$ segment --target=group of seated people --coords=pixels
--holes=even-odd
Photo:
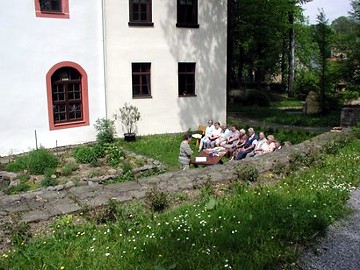
[[[275,140],[275,136],[271,135],[265,136],[264,132],[260,132],[259,135],[255,134],[254,128],[249,128],[247,134],[244,128],[239,130],[236,125],[223,129],[221,127],[219,122],[212,123],[214,122],[210,119],[204,135],[201,139],[199,145],[199,153],[204,148],[212,148],[220,146],[226,149],[231,159],[240,160],[245,158],[263,155],[278,150],[282,147],[280,141]],[[289,142],[285,142],[284,147],[292,144]]]

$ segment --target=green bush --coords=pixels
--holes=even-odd
[[[73,163],[68,163],[61,167],[61,175],[65,176],[69,176],[72,172],[77,170],[78,169],[78,165],[76,163],[72,162]]]
[[[32,233],[31,232],[29,223],[23,222],[19,222],[21,223],[14,224],[8,229],[10,229],[11,241],[13,244],[17,244],[19,245],[29,241],[32,237]]]
[[[86,146],[78,146],[80,147],[76,147],[73,152],[73,155],[77,162],[81,164],[92,164],[96,163],[98,158],[97,157],[94,147]]]
[[[30,152],[28,158],[28,165],[30,173],[37,174],[43,174],[45,169],[48,168],[54,168],[56,167],[58,163],[58,159],[57,158],[51,151],[44,148],[41,148]]]
[[[95,154],[97,158],[101,158],[105,157],[106,153],[106,149],[108,146],[108,144],[107,144],[98,143],[93,146],[95,153]]]
[[[14,186],[12,186],[3,191],[8,195],[13,194],[17,194],[17,193],[29,191],[31,188],[31,186],[27,183],[29,182],[24,182]]]
[[[107,148],[107,161],[111,166],[115,166],[119,164],[124,158],[125,156],[124,152],[115,145],[112,145]]]
[[[43,177],[45,178],[41,181],[40,185],[43,187],[55,186],[58,185],[58,180],[56,178],[48,177]]]
[[[14,171],[29,170],[30,173],[35,174],[43,174],[46,168],[55,168],[58,163],[58,159],[51,151],[44,148],[40,148],[30,152],[24,156],[18,157],[14,162],[10,163],[6,166],[6,170],[10,171]]]
[[[114,125],[114,121],[109,119],[103,118],[99,119],[97,119],[95,124],[94,125],[94,126],[97,131],[97,133],[96,138],[99,143],[110,143],[114,141],[115,129]]]
[[[161,192],[157,190],[153,190],[150,195],[149,198],[150,205],[153,211],[157,212],[161,212],[165,210],[169,203],[167,194],[163,192]]]
[[[259,176],[259,172],[255,167],[247,165],[240,165],[236,167],[237,171],[237,174],[239,179],[247,182],[248,181],[253,182],[257,180]]]
[[[19,157],[15,160],[7,164],[6,163],[5,169],[6,171],[13,172],[18,172],[24,170],[26,170],[28,166],[27,165],[28,162],[27,161],[28,157],[26,156],[21,156],[23,157]]]
[[[315,91],[315,92],[319,90],[319,77],[317,73],[316,72],[306,71],[298,71],[297,74],[294,87],[295,93],[297,93],[299,99],[304,100],[310,91]]]

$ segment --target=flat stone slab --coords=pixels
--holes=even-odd
[[[35,210],[27,212],[26,212],[22,214],[21,219],[22,222],[35,222],[40,221],[47,220],[51,217],[50,213],[47,212],[42,210]]]
[[[112,184],[104,186],[104,189],[112,189],[124,191],[128,191],[140,189],[142,188],[140,184],[134,181],[130,181],[128,182],[124,182]]]

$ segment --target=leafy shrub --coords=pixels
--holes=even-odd
[[[26,170],[28,166],[27,167],[28,160],[27,162],[28,156],[21,156],[17,158],[16,157],[15,161],[9,162],[11,163],[6,164],[5,169],[6,171],[13,172],[18,172],[24,170]]]
[[[31,187],[28,182],[24,182],[17,185],[13,186],[10,187],[5,190],[4,189],[4,193],[8,195],[13,194],[17,194],[17,193],[29,191],[31,188]]]
[[[6,170],[10,171],[14,171],[29,170],[30,173],[35,174],[43,174],[46,168],[55,168],[58,163],[58,159],[51,151],[44,148],[39,148],[39,149],[31,151],[27,154],[23,156],[19,157],[13,162],[6,165]]]
[[[41,181],[40,185],[43,187],[55,186],[58,185],[58,180],[56,178],[48,177],[43,177],[45,178]]]
[[[73,155],[77,162],[83,164],[92,164],[96,163],[97,159],[97,156],[94,148],[93,147],[79,146],[80,147],[76,147],[73,152]]]
[[[169,203],[167,194],[164,193],[157,190],[153,190],[150,195],[149,198],[150,205],[153,211],[157,212],[161,212],[165,210]]]
[[[51,175],[56,175],[56,172],[54,168],[45,168],[44,173],[43,172],[44,176],[49,177],[53,176]]]
[[[124,158],[125,156],[124,152],[115,145],[112,145],[107,148],[107,161],[111,166],[115,166],[119,164]]]
[[[355,127],[354,126],[352,130],[355,137],[359,139],[360,139],[360,119]]]
[[[20,183],[24,183],[28,181],[30,178],[30,176],[26,174],[21,174],[17,176],[17,179],[21,180],[20,181]]]
[[[94,126],[97,131],[97,133],[96,138],[99,143],[110,143],[114,141],[115,129],[114,124],[114,120],[107,119],[105,118],[100,118],[102,119],[97,119],[95,124],[94,125]]]
[[[96,143],[93,147],[97,158],[101,158],[105,157],[106,153],[107,144],[103,144],[99,143],[97,145]]]
[[[61,167],[61,175],[65,176],[69,176],[72,172],[77,170],[78,169],[78,165],[76,163],[72,162],[70,163],[68,163]]]
[[[55,168],[58,164],[58,159],[51,151],[44,148],[39,148],[39,149],[29,152],[28,159],[28,168],[30,172],[30,173],[37,174],[43,174],[46,168]]]
[[[258,171],[255,167],[247,165],[240,165],[236,167],[238,177],[240,180],[253,182],[257,180],[259,176],[259,172]]]
[[[30,230],[30,226],[28,223],[24,222],[20,222],[20,223],[13,224],[10,228],[9,226],[11,237],[11,242],[14,244],[19,244],[17,245],[23,244],[29,240],[31,239],[32,235]]]
[[[289,155],[289,159],[290,169],[292,171],[296,170],[301,166],[306,164],[306,158],[304,154],[298,151],[294,151]]]
[[[318,91],[319,89],[318,84],[319,86],[319,77],[317,73],[315,72],[306,71],[302,71],[300,70],[297,74],[294,87],[295,93],[297,93],[299,99],[304,100],[310,91]]]
[[[214,196],[215,190],[213,184],[211,182],[211,175],[206,176],[208,177],[207,181],[201,186],[201,197],[206,200],[209,199],[213,194]]]
[[[127,163],[124,163],[122,167],[123,173],[120,177],[121,179],[121,181],[129,181],[134,179],[134,174],[132,168],[132,167],[129,163],[125,162]]]

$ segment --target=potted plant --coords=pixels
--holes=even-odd
[[[141,115],[137,107],[129,104],[125,103],[123,107],[119,108],[118,112],[114,114],[114,116],[115,120],[119,120],[122,124],[123,128],[126,132],[124,133],[124,137],[125,141],[133,141],[137,138],[134,132],[135,130],[136,124],[140,119]]]

